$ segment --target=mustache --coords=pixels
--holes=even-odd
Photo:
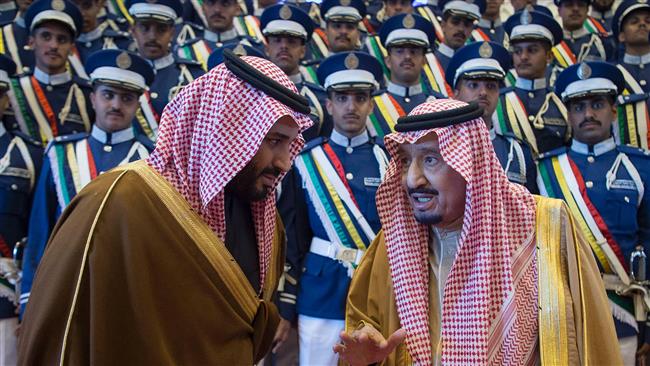
[[[112,109],[108,111],[107,114],[115,114],[121,116],[123,116],[123,114],[120,110],[114,109]]]
[[[218,13],[217,13],[215,14],[214,14],[209,17],[210,19],[221,20],[225,20],[225,17],[222,15]]]
[[[157,42],[155,41],[145,42],[145,47],[159,47],[160,49],[161,45]]]
[[[400,65],[401,67],[408,66],[414,67],[414,63],[412,61],[408,60],[401,62]]]
[[[279,177],[282,172],[280,169],[272,167],[267,167],[260,172],[260,176],[263,175],[267,175],[265,174],[276,176],[274,177]]]
[[[595,123],[601,126],[602,126],[602,123],[599,121],[593,118],[588,118],[590,119],[586,119],[578,125],[580,126],[578,127],[583,127],[585,124],[590,123]]]
[[[349,37],[345,35],[341,35],[341,36],[336,37],[336,40],[343,40],[350,41],[350,38]]]
[[[433,188],[408,188],[408,193],[409,195],[416,194],[425,194],[438,195],[439,191]]]

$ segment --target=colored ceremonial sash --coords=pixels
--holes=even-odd
[[[386,134],[394,132],[394,126],[398,118],[406,115],[405,111],[397,101],[388,93],[385,92],[372,98],[379,112],[386,124],[386,128],[382,126],[374,112],[369,117],[371,123],[369,127],[377,134],[373,136],[383,137]]]
[[[32,76],[26,76],[19,79],[23,92],[39,126],[40,138],[44,145],[51,140],[57,135],[57,126],[55,116],[36,79]]]
[[[453,94],[450,86],[446,83],[445,78],[445,73],[442,67],[433,53],[429,52],[425,56],[427,62],[424,64],[423,71],[425,77],[428,83],[432,90],[448,97]]]
[[[383,73],[388,80],[390,77],[390,72],[385,64],[385,57],[387,56],[387,52],[381,44],[379,40],[379,36],[375,35],[369,35],[366,39],[366,45],[369,53],[378,60],[381,65]]]
[[[433,24],[435,31],[436,38],[441,44],[444,40],[444,35],[442,32],[442,28],[438,19],[434,12],[427,6],[419,6],[414,9],[417,9],[420,15],[427,19]]]
[[[239,16],[235,18],[234,25],[236,29],[238,35],[251,37],[264,43],[266,43],[266,39],[263,35],[259,28],[259,25],[257,20],[254,16],[250,15],[244,16]]]
[[[5,45],[8,49],[12,59],[16,64],[17,70],[22,73],[23,69],[23,65],[20,56],[17,44],[16,43],[15,38],[12,27],[12,23],[9,23],[2,28],[4,37],[6,38],[6,43]]]
[[[136,114],[136,118],[140,126],[147,137],[153,141],[155,141],[157,136],[159,115],[158,116],[151,103],[150,97],[150,93],[147,91],[140,96],[139,101],[140,107]]]
[[[8,94],[13,111],[20,128],[20,130],[37,140],[41,139],[40,135],[39,135],[37,126],[34,125],[34,122],[27,111],[25,97],[18,80],[11,78],[11,88]]]
[[[499,134],[504,134],[511,130],[518,139],[526,141],[530,144],[535,155],[539,154],[535,136],[528,118],[528,114],[523,103],[514,91],[510,91],[503,96],[505,97],[499,99],[497,106],[497,123],[495,128]],[[502,102],[505,101],[505,108]]]
[[[552,52],[554,56],[555,60],[556,60],[560,67],[565,68],[575,64],[577,61],[576,56],[565,41],[561,41],[560,43],[552,48]]]
[[[130,15],[124,4],[124,1],[120,0],[110,0],[109,2],[109,6],[111,6],[114,13],[115,14],[123,17],[130,23],[128,24],[133,24],[133,19]]]
[[[607,31],[601,23],[592,17],[590,15],[584,22],[583,24],[588,31],[592,34],[596,34],[604,36],[605,36],[609,35]]]
[[[472,31],[471,35],[471,39],[470,37],[466,42],[466,44],[469,44],[474,42],[491,41],[490,37],[482,30],[480,28],[476,28]]]
[[[74,74],[86,80],[90,79],[80,58],[79,53],[75,45],[72,50],[68,57],[68,60]]]
[[[300,91],[300,94],[306,97],[310,101],[310,105],[315,111],[317,115],[319,124],[319,133],[321,127],[324,120],[325,115],[321,105],[316,95],[311,91],[309,87],[303,86]]]
[[[190,2],[198,16],[199,16],[203,24],[203,25],[206,29],[210,26],[209,25],[206,18],[204,12],[203,14],[202,5],[203,1],[201,0],[190,0]]]
[[[301,75],[305,81],[318,85],[320,84],[318,81],[317,75],[315,71],[313,66],[304,66],[300,65],[299,68]]]
[[[617,122],[618,126],[614,130],[619,143],[634,146],[648,150],[650,139],[650,118],[646,100],[642,99],[631,103],[625,103],[625,99],[629,97],[630,94],[641,95],[645,94],[643,90],[638,83],[627,70],[620,64],[617,66],[624,76],[627,87],[623,92],[618,104]]]
[[[622,282],[629,286],[630,281],[626,269],[626,262],[619,246],[615,241],[604,220],[588,197],[582,175],[567,153],[547,159],[539,164],[539,175],[538,184],[542,194],[549,197],[564,199],[578,226],[594,252],[605,273],[614,273],[619,276]],[[558,183],[559,191],[555,190],[552,182]]]
[[[342,165],[328,144],[319,146],[306,153],[301,154],[295,162],[306,186],[309,196],[331,242],[343,245],[349,248],[364,250],[374,238],[375,234],[365,218],[360,211],[355,199],[344,175]],[[383,173],[387,164],[387,159],[379,147],[374,145],[373,149],[379,165],[380,172],[383,179]],[[361,234],[355,225],[355,222],[361,229]]]
[[[513,87],[515,86],[517,77],[518,77],[515,69],[514,68],[509,70],[508,71],[506,74],[504,82],[505,82],[506,87]]]
[[[311,47],[312,55],[314,60],[318,60],[323,59],[329,56],[329,49],[327,41],[327,36],[321,28],[315,28],[311,41]]]
[[[370,22],[368,18],[364,17],[365,18],[361,21],[360,26],[361,30],[366,32],[368,35],[372,35],[376,34],[376,32],[374,28]]]
[[[205,40],[201,40],[194,42],[191,46],[195,57],[193,58],[201,64],[204,70],[204,71],[208,71],[207,68],[207,61],[212,51],[208,44]]]

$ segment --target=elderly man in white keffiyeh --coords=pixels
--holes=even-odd
[[[572,218],[561,201],[533,196],[520,186],[509,182],[494,153],[485,124],[480,117],[483,111],[476,105],[447,99],[423,103],[397,122],[395,133],[386,136],[385,143],[392,159],[377,194],[378,210],[383,228],[361,262],[352,281],[346,312],[346,332],[341,333],[341,343],[333,348],[346,361],[355,366],[376,363],[387,365],[533,365],[539,363],[546,365],[593,364],[612,365],[621,364],[609,307],[591,250],[574,227]]]
[[[239,57],[226,50],[225,62],[184,88],[164,110],[155,151],[147,159],[104,173],[89,184],[71,201],[55,228],[36,276],[22,326],[19,344],[19,365],[61,364],[142,365],[251,365],[259,361],[271,347],[279,320],[278,311],[271,301],[284,266],[284,234],[280,220],[276,220],[275,188],[304,143],[299,133],[311,125],[308,104],[282,70],[268,61],[253,57]]]

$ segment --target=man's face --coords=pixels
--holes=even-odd
[[[466,195],[466,183],[460,174],[453,169],[444,161],[440,151],[438,139],[435,133],[431,133],[412,144],[401,144],[398,157],[402,166],[402,181],[417,221],[423,224],[435,226],[441,228],[459,228],[462,224]]]
[[[408,86],[416,84],[419,81],[422,69],[426,61],[425,56],[424,48],[409,46],[396,46],[389,49],[387,58],[386,59],[386,65],[391,72],[391,81],[404,86]]]
[[[83,27],[82,32],[84,33],[89,32],[93,30],[97,27],[97,18],[99,13],[104,5],[104,0],[77,0],[73,2],[78,6],[78,7],[82,14],[83,20]]]
[[[32,0],[16,0],[16,2],[18,9],[21,13],[24,13],[31,4],[34,1]]]
[[[616,117],[616,107],[610,98],[603,96],[592,96],[569,101],[568,106],[568,118],[573,131],[573,137],[577,140],[586,144],[592,145],[603,141],[611,136],[611,126]]]
[[[334,21],[328,21],[326,27],[326,33],[331,52],[338,52],[351,51],[355,50],[358,44],[359,44],[360,34],[357,23],[342,22]]]
[[[68,56],[73,46],[73,37],[69,28],[61,23],[54,21],[49,21],[41,24],[35,29],[29,39],[29,44],[34,51],[37,66],[42,70],[48,73],[53,74],[61,73],[65,71]]]
[[[122,130],[127,128],[131,125],[139,106],[138,100],[139,94],[133,91],[108,85],[98,84],[90,95],[90,99],[96,115],[96,123],[99,127],[108,132],[112,132]]]
[[[565,0],[560,3],[558,8],[559,14],[562,20],[562,24],[564,29],[570,31],[574,31],[581,28],[588,15],[588,6],[586,2],[582,0]]]
[[[491,19],[496,17],[500,14],[500,10],[503,3],[503,0],[487,0],[486,3],[486,9],[483,15],[486,19],[487,18]]]
[[[292,144],[299,134],[299,129],[294,120],[288,116],[284,116],[279,119],[268,132],[257,152],[251,160],[226,186],[226,191],[235,194],[240,198],[247,201],[258,201],[263,200],[272,192],[278,176],[288,171],[291,167],[292,162],[290,149]]]
[[[335,130],[344,135],[350,137],[360,134],[364,129],[368,115],[372,112],[373,106],[372,100],[370,95],[370,91],[363,91],[356,90],[352,91],[330,91],[326,102],[326,108],[328,112],[332,117]]]
[[[223,32],[231,29],[233,25],[233,21],[234,17],[240,14],[241,10],[237,1],[235,0],[205,0],[203,3],[202,8],[208,22],[209,29],[214,32]]]
[[[137,20],[131,28],[131,32],[140,54],[145,58],[153,60],[166,56],[169,52],[169,48],[174,31],[173,25],[170,23],[165,23],[153,20]]]
[[[463,46],[470,35],[474,28],[474,20],[469,18],[453,15],[449,15],[444,18],[441,24],[444,37],[444,43],[455,50]]]
[[[386,0],[384,4],[385,12],[387,19],[395,15],[404,14],[413,14],[413,8],[411,0]]]
[[[293,75],[299,72],[299,64],[305,55],[305,42],[301,38],[289,36],[268,36],[267,39],[268,43],[265,47],[266,53],[270,61],[274,63],[288,75]]]
[[[468,103],[473,101],[477,101],[479,105],[484,109],[483,119],[486,123],[489,129],[492,125],[492,116],[497,106],[499,95],[499,80],[485,78],[481,79],[471,79],[461,78],[457,83],[455,91],[455,99],[463,101]]]
[[[604,12],[610,10],[614,2],[614,0],[593,0],[591,6],[598,11]]]
[[[536,5],[538,1],[534,0],[511,0],[511,3],[513,7],[515,12],[521,11],[522,10],[528,5]]]
[[[512,44],[512,54],[514,67],[519,77],[530,79],[543,78],[545,74],[548,63],[552,61],[552,55],[549,45],[542,41],[519,41]]]
[[[626,44],[626,46],[639,47],[647,46],[649,42],[648,37],[650,29],[650,10],[644,9],[635,11],[625,17],[622,26],[622,30],[619,34],[619,41]]]

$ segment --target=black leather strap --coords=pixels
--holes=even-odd
[[[404,116],[399,118],[395,127],[396,132],[406,132],[417,131],[450,126],[466,122],[483,116],[483,109],[476,102],[472,102],[465,106],[443,111],[418,115]]]

